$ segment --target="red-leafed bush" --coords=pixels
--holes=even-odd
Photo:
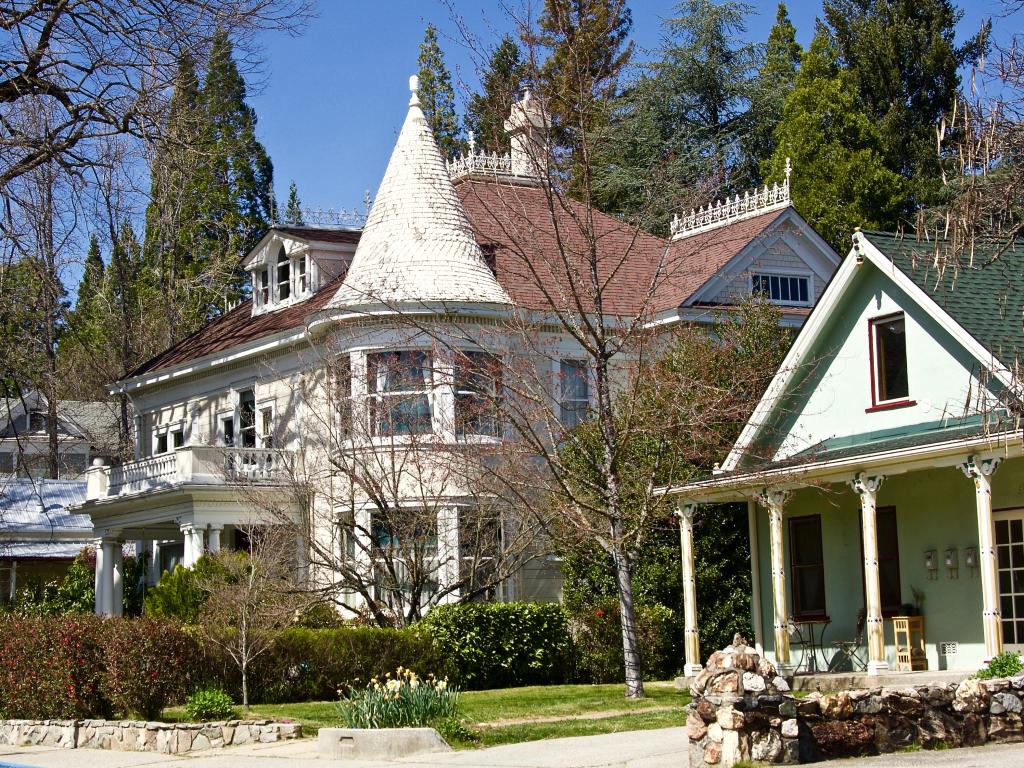
[[[63,617],[36,617],[0,616],[0,716],[5,718],[46,719],[65,719],[103,715],[107,709],[102,691],[103,673],[103,645],[105,630],[104,621],[90,614],[71,614]]]
[[[131,619],[112,619],[106,622],[106,653],[103,692],[120,715],[139,715],[147,719],[156,719],[165,706],[182,702],[190,691],[194,668],[199,652],[198,643],[178,621],[148,617]]]

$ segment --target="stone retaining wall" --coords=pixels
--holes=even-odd
[[[301,737],[301,724],[277,723],[267,720],[239,720],[205,723],[168,723],[137,721],[77,720],[0,720],[0,745],[27,746],[46,746],[70,749],[82,748],[156,752],[166,754],[177,754],[227,746],[254,743],[269,743]]]
[[[690,746],[687,763],[694,768],[706,766],[726,768],[741,760],[778,764],[801,763],[833,758],[885,753],[916,746],[927,749],[979,745],[989,742],[1024,742],[1021,713],[1024,700],[1024,676],[1008,679],[982,680],[970,679],[954,684],[846,691],[824,696],[816,693],[800,700],[784,694],[766,695],[742,690],[733,695],[712,693],[696,696],[689,709],[687,724]]]

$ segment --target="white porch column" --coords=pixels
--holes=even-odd
[[[443,506],[438,509],[437,528],[437,557],[439,565],[437,577],[442,588],[450,588],[460,580],[459,510],[453,506]],[[459,593],[457,589],[443,597],[443,602],[454,602],[458,599]]]
[[[8,593],[8,602],[13,603],[17,590],[17,561],[13,559],[10,562]]]
[[[183,565],[188,568],[193,567],[198,559],[204,554],[204,532],[190,523],[181,527],[184,537],[184,548]]]
[[[148,566],[148,580],[149,584],[154,585],[158,583],[162,573],[161,568],[160,545],[160,541],[153,539],[150,543],[149,555],[150,555]]]
[[[978,552],[983,598],[983,626],[986,662],[1003,651],[1003,645],[994,524],[992,512],[991,478],[1001,460],[998,456],[984,460],[972,455],[961,468],[965,474],[974,481],[976,492],[976,507],[979,542]]]
[[[684,659],[683,676],[694,676],[700,673],[703,667],[700,661],[699,642],[699,630],[697,624],[697,611],[693,546],[693,518],[696,507],[693,503],[685,502],[674,512],[679,519],[682,581],[684,604]]]
[[[112,615],[113,607],[114,577],[114,550],[117,545],[116,541],[109,539],[103,539],[96,551],[96,566],[97,572],[96,587],[96,613],[100,615]]]
[[[221,535],[223,530],[223,526],[211,526],[207,533],[207,551],[211,554],[215,554],[219,552],[221,548]]]
[[[136,414],[133,419],[134,435],[134,461],[140,461],[142,454],[142,428],[143,420],[141,414]]]
[[[790,653],[789,621],[782,525],[784,506],[791,494],[784,490],[766,490],[762,493],[760,501],[769,511],[771,563],[774,619],[774,638],[776,665],[781,675],[791,675],[794,670],[791,660]]]
[[[111,614],[115,616],[123,616],[124,577],[123,542],[119,541],[114,543],[113,552],[112,585],[112,591]]]
[[[747,501],[748,523],[748,539],[750,548],[751,564],[751,620],[754,630],[754,644],[758,654],[764,656],[762,616],[759,550],[759,539],[757,521],[757,506],[756,501]]]
[[[877,675],[890,669],[885,657],[884,642],[884,627],[881,609],[881,604],[876,521],[877,492],[885,476],[869,476],[863,472],[850,481],[851,488],[860,495],[862,535],[864,559],[865,604],[865,626],[868,644],[868,656],[867,671],[869,675]]]

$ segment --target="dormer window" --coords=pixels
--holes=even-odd
[[[291,274],[290,261],[283,246],[279,251],[276,268],[277,288],[277,301],[284,301],[289,299],[291,291]]]
[[[913,404],[909,397],[908,369],[905,318],[903,313],[872,319],[869,323],[870,345],[870,362],[872,382],[872,408],[887,408]]]
[[[256,299],[257,306],[264,307],[270,303],[270,296],[269,277],[267,269],[262,269],[254,273],[254,292]]]

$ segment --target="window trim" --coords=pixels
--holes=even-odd
[[[216,436],[218,445],[222,447],[236,447],[238,434],[234,408],[222,411],[217,414],[217,434]],[[224,426],[227,421],[232,421],[232,442],[227,442]]]
[[[764,298],[771,303],[779,306],[794,307],[810,307],[814,305],[815,288],[813,272],[808,272],[767,268],[749,269],[750,278],[748,285],[751,297],[757,294],[754,289],[754,282],[757,277],[769,277],[802,279],[807,281],[807,301],[794,300],[772,299],[769,295]]]
[[[801,515],[789,517],[787,521],[787,527],[789,551],[789,575],[792,586],[791,593],[792,617],[794,621],[828,620],[827,582],[825,576],[825,568],[824,543],[822,533],[821,514],[816,514]],[[796,565],[794,561],[793,532],[793,523],[802,521],[815,520],[818,527],[818,532],[822,555],[820,563]],[[823,604],[822,610],[813,612],[804,610],[798,607],[798,592],[797,587],[799,583],[796,571],[797,567],[802,568],[810,568],[815,567],[820,569]]]
[[[566,426],[565,411],[566,404],[571,403],[576,404],[585,403],[587,412],[592,406],[592,390],[591,371],[587,360],[569,356],[558,358],[557,362],[558,366],[557,375],[558,391],[559,421],[565,429],[574,429],[587,420],[585,415],[575,424],[570,427]],[[565,364],[580,364],[586,386],[586,398],[567,398],[566,393],[564,369]]]
[[[152,429],[150,456],[160,456],[173,453],[179,448],[185,447],[186,429],[186,424],[184,420],[155,425]],[[176,433],[181,435],[181,445],[174,445]],[[158,449],[160,439],[165,442],[162,450]]]
[[[909,375],[908,379],[908,396],[889,400],[878,400],[879,386],[878,375],[879,369],[876,357],[876,325],[900,318],[904,320],[904,333],[907,329],[905,312],[901,310],[868,319],[869,330],[868,334],[871,405],[865,409],[865,413],[870,413],[913,406],[917,405],[916,400],[909,397]],[[909,357],[906,362],[909,370]]]
[[[256,447],[263,449],[271,449],[275,448],[277,428],[276,415],[276,400],[272,399],[266,399],[268,400],[258,401],[255,406],[256,426]],[[269,433],[264,432],[264,427],[263,418],[266,411],[270,411],[270,429]]]
[[[453,432],[457,440],[480,437],[487,438],[501,438],[505,433],[505,426],[499,405],[504,389],[504,366],[501,356],[480,349],[458,349],[450,357],[452,372]],[[476,422],[489,417],[492,421],[494,428],[490,431],[473,431],[463,428],[469,420],[463,418],[461,404],[467,401],[473,401],[480,410],[473,418]],[[461,365],[466,365],[471,377],[474,373],[490,382],[490,391],[477,391],[470,386],[460,387],[464,382],[460,377]],[[472,360],[483,360],[485,365],[490,365],[491,370],[486,370],[479,364],[473,365]],[[488,416],[484,415],[485,409],[491,412]]]
[[[290,301],[292,296],[292,260],[289,256],[283,244],[279,249],[276,260],[274,264],[274,292],[278,303],[282,303]],[[281,269],[285,269],[288,271],[282,280]],[[286,289],[288,295],[282,296],[282,289]]]
[[[400,348],[379,348],[366,351],[364,356],[365,366],[364,374],[365,389],[363,401],[368,434],[372,440],[392,441],[417,438],[429,435],[439,435],[444,433],[438,427],[438,366],[441,362],[436,352],[430,348],[413,346]],[[378,391],[375,384],[370,385],[377,373],[372,360],[376,357],[383,357],[402,354],[420,354],[424,356],[423,368],[430,373],[430,381],[415,389]],[[410,432],[396,432],[392,429],[381,431],[379,417],[383,404],[389,399],[397,400],[421,395],[426,398],[428,415],[425,430]]]

